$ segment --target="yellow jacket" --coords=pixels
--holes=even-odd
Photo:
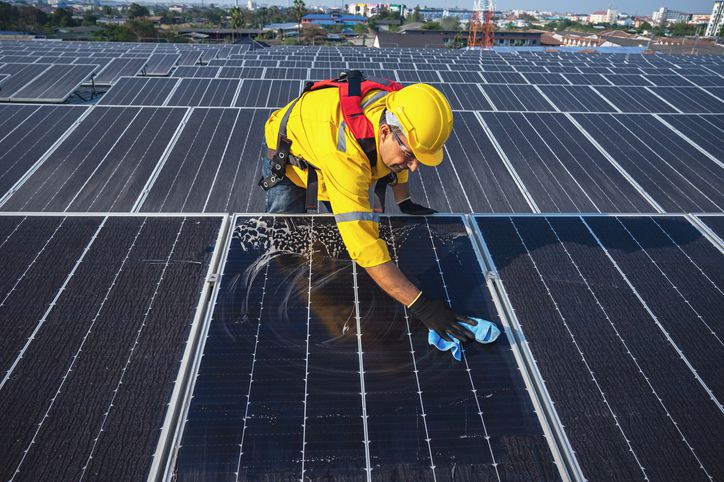
[[[369,161],[349,129],[344,126],[342,113],[339,104],[339,93],[336,87],[305,93],[294,107],[287,122],[287,136],[291,141],[291,154],[305,160],[317,168],[319,184],[318,199],[330,201],[337,225],[351,258],[363,267],[377,266],[390,260],[389,252],[384,241],[379,238],[379,226],[370,206],[369,190],[376,181],[391,172],[379,158],[373,170]],[[363,100],[364,113],[374,126],[375,138],[379,139],[379,121],[385,106],[384,97],[374,98],[379,91],[371,91]],[[276,150],[280,122],[289,105],[272,113],[265,126],[265,135],[267,146]],[[287,164],[285,174],[297,186],[306,187],[307,177],[306,171]],[[404,183],[408,180],[406,171],[398,174],[398,182]]]

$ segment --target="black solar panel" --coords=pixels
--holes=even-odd
[[[510,299],[511,305],[557,411],[585,479],[632,480],[646,477],[667,480],[694,477],[721,477],[723,469],[717,447],[724,422],[720,413],[721,368],[715,368],[723,360],[717,318],[724,308],[724,298],[721,291],[722,254],[683,218],[573,217],[477,217],[478,224]]]
[[[348,260],[332,218],[240,217],[236,223],[209,332],[174,471],[179,480],[206,478],[307,477],[408,479],[431,480],[453,471],[469,480],[508,479],[524,472],[537,480],[559,479],[553,461],[504,335],[494,347],[467,347],[464,363],[451,362],[449,355],[428,347],[424,328],[378,289],[367,275]],[[447,298],[460,309],[496,321],[492,299],[482,287],[484,279],[460,217],[432,219],[384,218],[383,232],[400,267],[434,295]],[[465,297],[457,295],[463,286],[470,286]]]

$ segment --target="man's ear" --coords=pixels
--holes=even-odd
[[[385,124],[381,124],[379,129],[379,133],[380,141],[384,140],[385,139],[390,135],[391,129],[389,125]]]

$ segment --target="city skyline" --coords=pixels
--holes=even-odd
[[[609,8],[635,15],[649,16],[655,11],[662,7],[694,14],[711,14],[714,2],[710,0],[670,0],[664,4],[659,0],[640,0],[636,2],[613,1],[607,0],[582,2],[574,0],[502,0],[494,2],[496,10],[529,10],[583,13],[589,13]],[[421,7],[444,8],[472,8],[473,0],[416,0],[408,1],[390,0],[385,2],[361,1],[357,3],[405,3],[410,9],[419,4]],[[342,7],[346,4],[355,2],[339,0],[307,0],[307,6],[329,6]],[[275,5],[284,6],[291,5],[291,0],[273,0],[268,2],[260,1],[256,3],[260,5]],[[239,0],[240,7],[246,5],[246,0]],[[220,4],[234,4],[228,0]],[[205,4],[214,3],[207,0],[203,0]],[[200,3],[200,1],[190,2],[191,3]]]

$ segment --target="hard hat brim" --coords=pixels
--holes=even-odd
[[[444,155],[443,149],[442,148],[437,151],[430,153],[414,152],[413,148],[413,153],[418,160],[424,165],[430,167],[434,167],[438,165],[442,162]]]

